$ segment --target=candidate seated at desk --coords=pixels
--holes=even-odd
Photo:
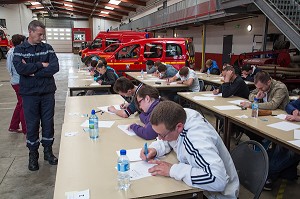
[[[114,93],[113,89],[112,89],[115,83],[118,78],[118,77],[115,72],[115,71],[109,68],[107,68],[107,64],[106,66],[103,62],[98,62],[98,63],[96,67],[97,72],[101,75],[97,77],[96,77],[95,81],[99,83],[101,85],[111,85],[111,93]]]
[[[297,169],[300,159],[300,155],[296,153],[278,145],[274,147],[273,147],[267,151],[269,155],[269,169],[268,178],[265,184],[264,189],[267,190],[272,190],[273,184],[279,177],[292,181],[297,180],[298,176],[297,173]],[[300,122],[300,99],[294,100],[296,101],[291,102],[287,105],[285,109],[286,111],[289,115],[286,116],[286,120],[289,121],[296,122]]]
[[[130,125],[130,129],[134,131],[136,135],[144,139],[149,140],[155,139],[157,136],[157,134],[153,129],[150,122],[150,116],[154,108],[159,104],[162,99],[159,94],[159,91],[155,88],[147,85],[143,85],[138,91],[136,95],[134,101],[135,99],[136,106],[141,112],[139,116],[141,121],[144,125],[143,126],[135,123]]]
[[[280,109],[284,110],[286,106],[289,102],[289,94],[287,88],[285,84],[279,81],[277,81],[271,78],[268,72],[263,71],[259,71],[255,76],[254,79],[254,83],[256,87],[256,89],[250,92],[249,99],[250,102],[241,102],[241,106],[249,108],[251,108],[251,105],[255,98],[259,99],[259,109],[270,110]],[[263,139],[262,137],[250,132],[246,132],[247,135],[250,139],[255,140],[261,143]]]
[[[213,127],[201,114],[194,110],[190,109],[184,109],[177,103],[170,101],[162,101],[154,109],[150,118],[151,126],[157,133],[159,139],[151,144],[148,149],[148,153],[146,157],[142,148],[140,155],[143,160],[149,160],[149,163],[158,164],[148,170],[153,175],[169,176],[177,180],[182,180],[188,185],[194,187],[199,188],[204,190],[204,195],[209,198],[237,198],[239,193],[239,179],[234,164],[230,155],[221,138]],[[173,149],[179,161],[176,165],[163,161],[153,159],[156,157],[160,157],[171,152]]]
[[[224,82],[218,89],[214,89],[213,92],[213,94],[218,95],[216,94],[222,93],[222,97],[226,98],[232,96],[236,96],[248,99],[249,95],[249,88],[241,77],[235,74],[235,71],[233,67],[234,66],[228,65],[223,69],[222,74],[223,78],[224,76]]]
[[[178,70],[176,69],[171,65],[167,65],[160,63],[158,66],[157,70],[159,73],[159,78],[161,79],[166,78],[170,78],[174,76],[178,73]]]
[[[137,86],[134,85],[130,80],[125,77],[119,77],[121,78],[117,79],[115,83],[113,88],[115,92],[119,94],[124,97],[132,97],[132,99],[130,103],[127,103],[125,100],[124,103],[120,105],[121,110],[117,110],[114,106],[107,107],[109,111],[114,113],[119,116],[124,118],[128,118],[131,114],[134,114],[137,110],[137,108],[135,104],[134,99],[138,91],[143,85],[142,83]]]

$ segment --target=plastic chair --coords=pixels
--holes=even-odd
[[[268,156],[266,151],[264,147],[259,143],[255,141],[251,140],[250,141],[246,141],[240,144],[234,149],[232,150],[231,155],[238,174],[241,185],[249,191],[254,194],[254,199],[258,199],[262,191],[266,181],[268,174],[269,165]]]

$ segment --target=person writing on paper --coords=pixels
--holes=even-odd
[[[212,125],[197,111],[190,109],[185,109],[175,102],[169,101],[163,101],[158,104],[153,111],[150,120],[152,127],[158,135],[158,140],[149,145],[147,158],[144,153],[144,148],[140,153],[141,160],[147,160],[152,164],[158,164],[147,170],[153,175],[169,176],[177,180],[182,180],[188,185],[194,187],[199,188],[204,190],[204,195],[209,198],[237,198],[239,193],[239,179],[234,164],[230,155],[222,140]],[[155,157],[160,157],[171,152],[173,149],[179,161],[176,165],[164,161],[154,160]]]
[[[143,85],[142,83],[137,86],[136,86],[128,79],[124,77],[119,77],[121,78],[117,79],[115,83],[113,88],[115,92],[119,94],[124,97],[131,97],[134,99],[138,91]],[[108,111],[112,112],[123,118],[128,118],[129,116],[137,111],[137,108],[135,104],[134,100],[133,100],[129,103],[124,102],[124,103],[120,105],[121,110],[118,110],[113,106],[108,107]]]
[[[287,105],[285,109],[286,111],[289,115],[287,115],[285,119],[289,121],[295,121],[300,122],[300,111],[299,113],[300,107],[300,98],[299,98],[296,100],[291,102]]]
[[[254,77],[258,71],[259,72],[262,71],[262,70],[258,68],[254,65],[252,65],[246,64],[242,66],[241,71],[242,72],[241,77],[246,81],[254,82]]]
[[[218,66],[216,61],[209,59],[208,59],[205,64],[205,67],[203,68],[201,68],[200,72],[206,73],[209,69],[210,74],[220,75],[218,74],[220,74],[220,70]]]
[[[107,68],[107,65],[103,65],[105,64],[102,62],[98,62],[97,67],[96,65],[96,69],[99,73],[101,75],[97,77],[95,81],[102,85],[109,85],[113,86],[115,82],[118,78],[113,70]]]
[[[220,87],[219,89],[215,89],[213,90],[213,94],[216,95],[220,93],[222,93],[222,97],[227,98],[231,96],[236,96],[248,99],[249,95],[249,88],[241,77],[235,74],[235,71],[233,67],[229,65],[228,65],[223,69],[222,74],[224,78],[224,82]]]
[[[157,136],[157,134],[153,129],[150,123],[150,116],[153,110],[159,103],[162,100],[159,95],[159,91],[155,88],[147,85],[145,85],[141,87],[137,93],[135,98],[136,106],[137,107],[141,110],[141,114],[139,115],[141,122],[145,125],[143,126],[135,123],[130,125],[130,129],[134,131],[136,135],[147,140],[155,139]]]
[[[191,69],[187,67],[184,67],[180,69],[180,70],[176,75],[169,79],[167,79],[168,84],[169,83],[177,81],[178,84],[183,84],[189,86],[189,90],[190,90],[193,92],[198,92],[200,89],[199,81],[197,76],[194,70]],[[180,81],[178,81],[176,80],[180,78]]]
[[[280,109],[284,110],[286,106],[289,102],[289,94],[286,85],[279,81],[277,81],[271,78],[268,72],[263,71],[259,71],[255,76],[254,79],[254,83],[256,87],[256,89],[251,92],[249,96],[249,101],[253,102],[255,98],[259,99],[259,109],[271,110]],[[241,106],[250,108],[251,107],[251,103],[247,102],[243,102],[242,101]]]
[[[171,65],[167,65],[160,63],[158,66],[159,78],[161,79],[166,78],[170,78],[174,76],[178,73],[177,69],[176,69]]]

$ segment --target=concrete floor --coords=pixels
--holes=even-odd
[[[11,86],[9,80],[9,76],[5,66],[6,60],[2,59],[0,62],[0,115],[1,118],[0,123],[0,198],[7,199],[48,199],[53,198],[56,172],[57,167],[50,165],[41,158],[39,160],[40,169],[34,172],[27,170],[28,160],[28,150],[25,144],[25,136],[22,134],[10,133],[8,129],[11,118],[16,102],[16,97],[14,91]],[[58,54],[60,65],[60,69],[59,73],[55,75],[57,87],[56,97],[55,120],[55,139],[53,149],[54,153],[59,157],[59,149],[61,129],[63,121],[65,105],[65,101],[67,93],[68,71],[69,68],[77,65],[79,59],[78,55],[68,54]],[[280,184],[282,188],[286,184],[282,180],[278,180],[272,192],[263,191],[261,198],[271,199],[274,198],[285,198],[287,199],[300,198],[300,179],[296,182],[287,182],[285,188],[281,189],[282,193],[278,195]],[[241,199],[247,198],[251,198],[248,192],[242,189],[240,196]],[[209,120],[214,124],[214,118],[208,115]],[[40,158],[43,154],[42,151],[43,147],[40,147]],[[245,136],[241,139],[247,139]]]

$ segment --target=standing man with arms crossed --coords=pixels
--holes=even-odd
[[[13,63],[17,71],[20,75],[20,94],[23,99],[23,105],[27,128],[27,136],[26,140],[29,151],[29,161],[28,170],[35,171],[39,169],[38,159],[39,155],[38,150],[40,143],[39,133],[40,123],[41,121],[42,133],[41,142],[44,148],[44,160],[46,160],[52,165],[57,165],[58,159],[53,155],[52,148],[54,137],[54,118],[55,98],[56,84],[53,75],[59,71],[59,66],[58,59],[52,47],[48,44],[42,42],[45,36],[45,25],[41,22],[33,19],[28,26],[29,36],[27,40],[15,48]]]
[[[215,198],[221,199],[237,198],[239,191],[239,179],[232,159],[222,140],[212,125],[210,125],[202,115],[196,111],[191,109],[183,109],[180,105],[170,101],[162,101],[154,109],[151,115],[150,120],[153,129],[158,135],[159,139],[151,144],[148,149],[148,154],[146,158],[143,148],[140,155],[143,160],[149,160],[149,163],[156,165],[148,170],[153,175],[169,176],[177,180],[182,180],[189,186],[196,187],[204,190],[204,195],[210,199]],[[164,161],[156,160],[152,160],[156,157],[160,157],[171,152],[172,149],[176,153],[179,163],[173,164]]]

